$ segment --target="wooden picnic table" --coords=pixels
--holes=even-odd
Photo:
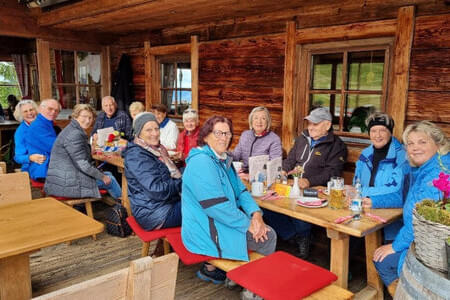
[[[330,270],[338,276],[336,284],[347,289],[348,279],[349,249],[349,236],[361,237],[365,237],[367,277],[367,287],[365,288],[356,295],[356,299],[383,299],[383,284],[377,273],[372,261],[373,253],[382,243],[381,229],[390,223],[394,222],[402,216],[402,209],[370,209],[365,211],[379,216],[387,220],[387,223],[383,223],[373,220],[365,215],[361,215],[361,220],[351,222],[347,224],[337,224],[333,221],[340,217],[351,215],[350,209],[332,209],[328,206],[321,208],[308,208],[297,205],[294,200],[286,197],[276,200],[261,200],[260,197],[254,197],[259,206],[269,210],[273,211],[326,228],[328,238],[331,238],[331,247]],[[328,198],[328,195],[320,194],[320,198]]]
[[[100,154],[94,154],[93,153],[92,158],[99,161],[102,161],[115,166],[119,169],[118,170],[122,175],[122,205],[126,208],[128,216],[131,216],[131,208],[128,196],[128,188],[127,181],[124,170],[124,161],[122,157],[116,153],[105,153],[107,154],[104,153]]]
[[[43,198],[34,200],[19,202],[0,206],[0,299],[17,300],[31,299],[31,281],[29,257],[30,253],[44,247],[50,246],[99,233],[103,231],[104,225],[53,198]]]

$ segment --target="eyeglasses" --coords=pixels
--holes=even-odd
[[[232,137],[232,133],[230,132],[223,132],[219,130],[215,130],[214,132],[213,130],[213,135],[214,133],[215,137],[219,139],[219,138],[223,137],[230,138]]]

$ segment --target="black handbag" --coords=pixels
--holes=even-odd
[[[106,229],[107,233],[116,236],[121,237],[125,237],[131,234],[132,230],[126,220],[127,216],[127,212],[125,208],[120,204],[116,204],[112,207],[106,210]]]

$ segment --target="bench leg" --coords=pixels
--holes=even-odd
[[[150,242],[142,242],[142,244],[141,257],[145,257],[149,255],[149,252]]]
[[[163,240],[164,254],[165,255],[169,254],[170,252],[170,245],[167,239],[164,238]]]
[[[88,216],[92,218],[93,220],[94,218],[94,216],[92,207],[92,203],[90,202],[86,202],[85,205],[86,211]],[[96,235],[94,234],[93,236],[92,234],[93,240],[96,240]]]

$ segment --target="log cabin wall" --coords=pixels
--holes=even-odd
[[[235,39],[203,43],[199,47],[199,108],[201,124],[212,115],[221,115],[229,118],[233,121],[234,133],[233,144],[236,144],[242,131],[249,129],[248,116],[253,108],[259,106],[265,106],[269,109],[272,119],[272,129],[281,137],[281,125],[283,106],[284,56],[285,46],[285,35],[259,37]]]
[[[426,119],[434,122],[444,129],[448,136],[450,136],[450,14],[440,15],[421,17],[416,18],[415,32],[411,58],[409,84],[408,101],[406,119],[407,123]]]

